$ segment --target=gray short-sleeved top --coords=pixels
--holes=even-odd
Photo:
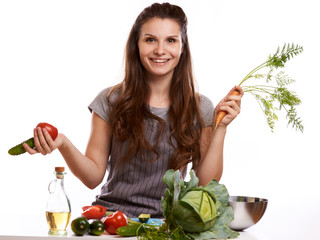
[[[126,163],[122,165],[115,172],[115,166],[120,154],[117,150],[120,143],[113,136],[111,150],[108,162],[108,174],[107,181],[101,189],[100,195],[97,195],[93,205],[99,204],[108,208],[108,211],[115,211],[119,210],[131,217],[136,217],[142,213],[149,213],[153,217],[163,217],[161,206],[161,198],[167,185],[163,183],[163,177],[168,168],[169,160],[174,150],[169,141],[169,129],[167,128],[164,133],[162,139],[158,146],[159,154],[160,158],[153,162],[148,162],[141,160],[138,156]],[[109,105],[107,100],[107,96],[111,88],[106,88],[99,93],[89,106],[89,110],[95,112],[104,120],[109,123],[109,109]],[[212,121],[214,108],[211,100],[201,94],[201,110],[204,123],[205,126],[212,126]],[[157,124],[154,120],[148,119],[145,122],[145,135],[150,143],[155,142],[157,131]],[[168,122],[168,108],[155,108],[150,106],[151,112]],[[118,96],[115,95],[111,97],[111,101]],[[186,168],[183,174],[186,175]]]

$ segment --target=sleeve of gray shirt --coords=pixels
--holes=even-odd
[[[214,110],[214,106],[211,100],[207,97],[203,95],[200,95],[201,99],[201,112],[204,124],[204,127],[212,126],[213,114]]]
[[[112,88],[105,88],[100,92],[90,104],[88,107],[91,113],[93,111],[99,115],[102,119],[109,123],[110,123],[109,118],[109,104],[107,98],[108,94],[111,89]]]

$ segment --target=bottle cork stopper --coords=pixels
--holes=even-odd
[[[63,167],[55,167],[55,172],[64,172],[65,168]]]

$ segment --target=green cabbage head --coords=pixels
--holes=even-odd
[[[199,181],[192,169],[190,172],[190,181],[186,182],[181,178],[180,171],[168,170],[164,176],[163,181],[169,186],[165,191],[165,197],[162,198],[161,202],[166,224],[171,230],[181,226],[183,230],[192,239],[228,238],[234,238],[239,235],[227,226],[233,219],[233,209],[228,205],[229,195],[226,187],[215,180],[212,180],[207,186],[198,186]]]

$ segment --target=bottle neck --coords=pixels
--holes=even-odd
[[[55,176],[55,179],[49,183],[48,190],[50,195],[49,196],[47,203],[46,210],[47,212],[58,213],[64,213],[71,212],[71,209],[69,200],[65,192],[64,187],[64,178],[65,172],[56,172],[58,171],[54,172]]]
[[[62,172],[56,172],[56,184],[57,188],[59,185],[61,189],[62,188],[63,190],[64,186],[64,174],[66,173]]]
[[[62,172],[56,172],[56,178],[59,179],[63,180],[64,178],[64,173]]]

